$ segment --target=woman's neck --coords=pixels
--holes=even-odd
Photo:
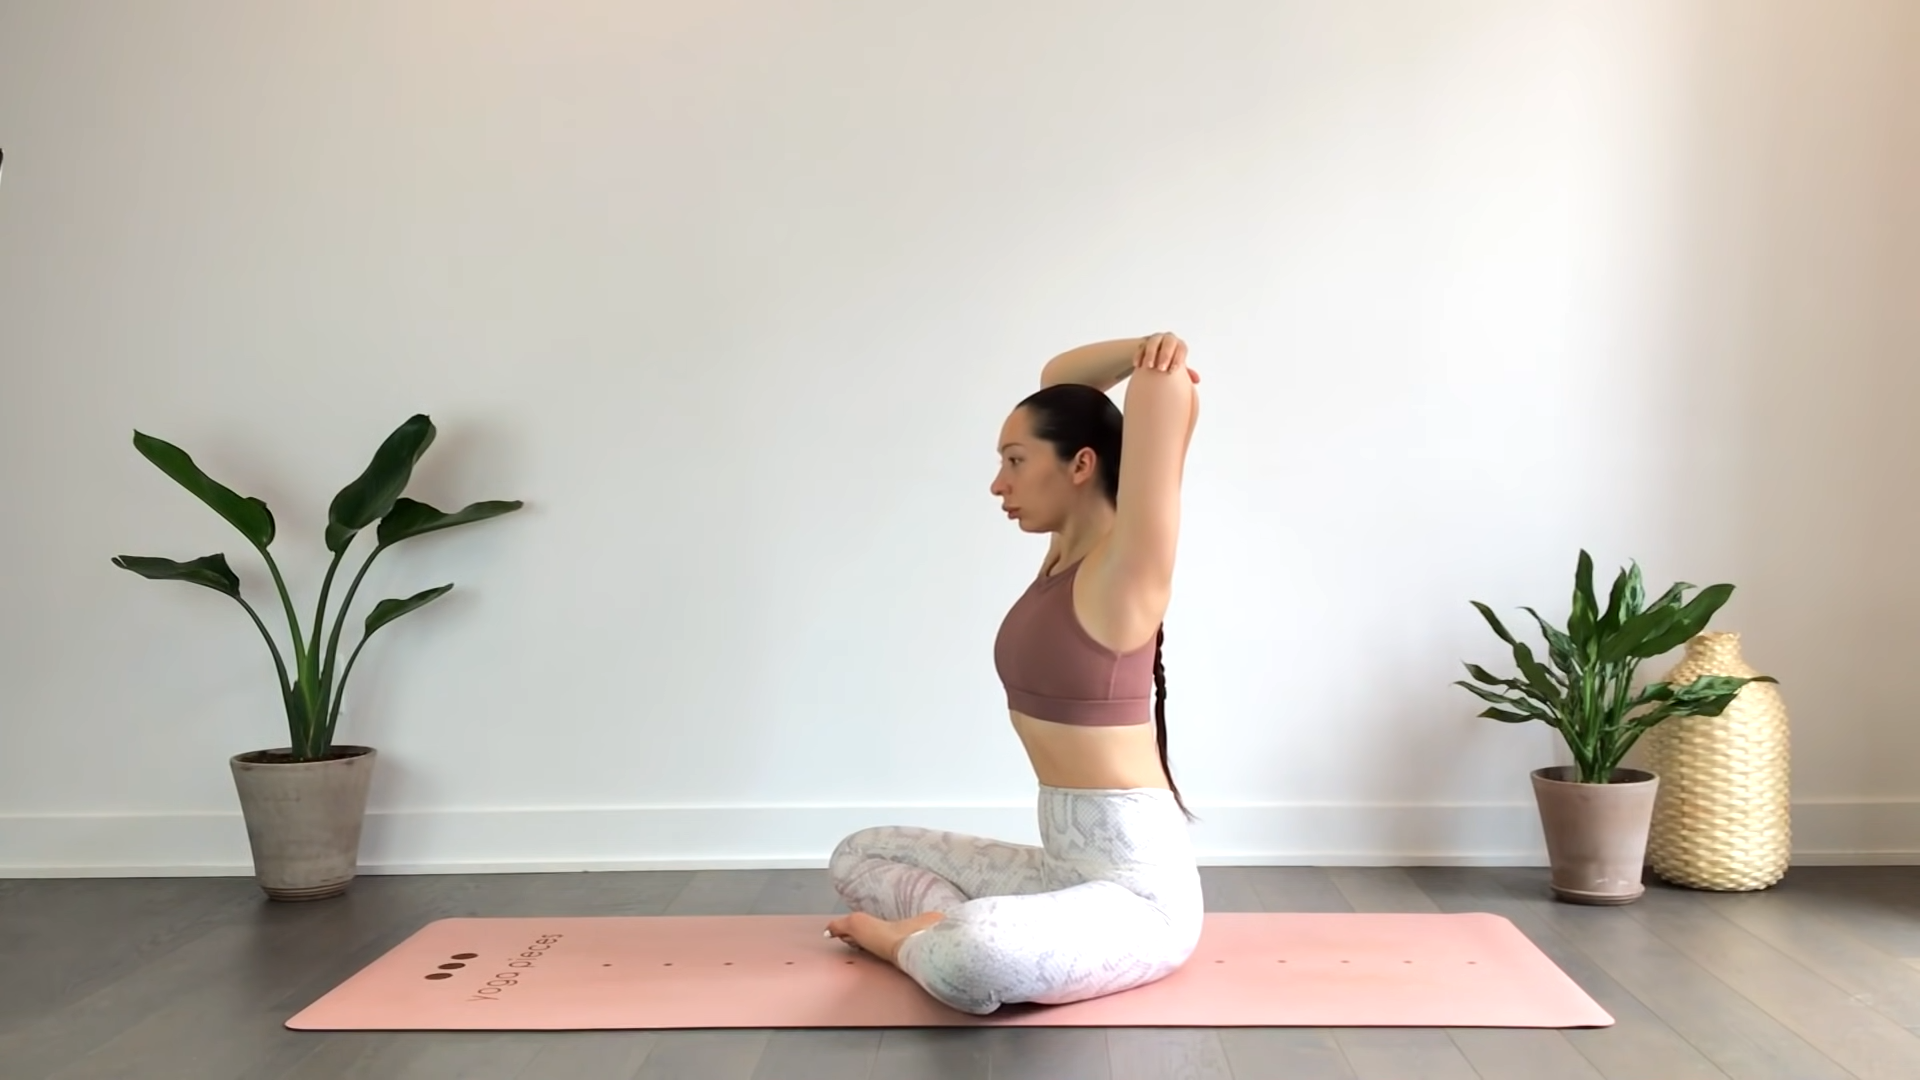
[[[1114,518],[1114,509],[1102,501],[1095,506],[1071,516],[1058,532],[1060,543],[1060,557],[1054,569],[1070,566],[1083,559],[1110,533]]]

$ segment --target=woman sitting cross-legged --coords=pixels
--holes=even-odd
[[[1016,731],[1037,776],[1040,846],[908,826],[882,825],[855,832],[833,850],[829,873],[852,913],[829,923],[828,933],[894,964],[935,998],[965,1013],[986,1014],[1010,1003],[1063,1004],[1123,991],[1161,979],[1184,964],[1197,945],[1204,915],[1186,809],[1167,766],[1162,622],[1171,597],[1185,457],[1198,412],[1197,375],[1186,364],[1186,344],[1170,333],[1074,348],[1045,365],[1041,389],[1015,406],[999,434],[1000,465],[990,490],[1023,530],[1053,537],[1039,573],[1007,613],[992,651]],[[1124,417],[1106,391],[1128,378]]]

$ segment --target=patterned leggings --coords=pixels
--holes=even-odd
[[[1041,785],[1038,808],[1041,847],[910,826],[881,826],[857,831],[837,845],[829,864],[835,887],[851,909],[892,921],[938,909],[946,918],[906,939],[896,957],[900,969],[938,1000],[958,1010],[982,1016],[1010,1003],[1062,1004],[1110,994],[1157,981],[1181,967],[1197,945],[1204,917],[1200,881],[1186,823],[1169,791],[1159,789],[1067,789]]]

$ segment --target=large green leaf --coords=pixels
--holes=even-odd
[[[200,499],[236,528],[255,546],[263,549],[272,543],[275,536],[275,522],[271,511],[261,499],[241,495],[207,476],[184,450],[164,440],[135,431],[132,443],[140,453],[167,475]]]
[[[258,613],[241,594],[241,583],[221,552],[185,562],[156,557],[134,556],[118,556],[112,559],[113,564],[150,579],[182,581],[211,589],[235,599],[246,612],[265,642],[274,663],[283,699],[291,693],[288,672],[279,649]]]
[[[1561,701],[1561,688],[1525,643],[1516,642],[1513,651],[1517,666],[1533,691],[1542,701],[1558,707]]]
[[[1583,549],[1579,551],[1567,630],[1567,634],[1577,651],[1584,655],[1592,639],[1599,613],[1593,582],[1593,562],[1589,553]]]
[[[1687,705],[1677,700],[1667,702],[1652,710],[1632,718],[1630,728],[1636,731],[1645,731],[1669,719],[1691,716],[1718,717],[1734,699],[1734,694],[1725,694],[1716,697],[1699,700]]]
[[[1645,685],[1628,703],[1628,710],[1644,705],[1671,700],[1675,695],[1675,690],[1669,683],[1658,681]]]
[[[1711,619],[1730,598],[1734,590],[1730,584],[1717,584],[1703,589],[1694,599],[1676,612],[1672,623],[1661,632],[1651,635],[1636,648],[1632,655],[1639,659],[1646,659],[1663,654],[1690,640],[1702,631]]]
[[[379,602],[365,619],[363,635],[350,654],[338,682],[333,689],[333,699],[330,706],[323,706],[326,713],[323,729],[325,741],[330,742],[337,723],[348,683],[359,656],[376,631],[408,613],[422,607],[450,591],[454,586],[450,583],[425,590],[405,599],[386,599]]]
[[[1480,666],[1472,663],[1467,663],[1463,665],[1470,674],[1481,683],[1489,686],[1500,687],[1516,691],[1523,691],[1528,687],[1520,680],[1496,677]]]
[[[387,514],[410,482],[414,466],[434,440],[436,431],[430,419],[424,414],[417,414],[404,422],[385,439],[362,474],[338,493],[330,504],[326,538],[327,548],[336,554],[346,549],[358,532]]]
[[[1736,700],[1739,692],[1750,682],[1776,683],[1772,676],[1760,675],[1749,678],[1726,676],[1703,676],[1684,686],[1673,690],[1670,699],[1644,714],[1633,718],[1633,727],[1638,730],[1648,729],[1668,719],[1686,717],[1718,717]]]
[[[1684,715],[1718,715],[1749,682],[1774,683],[1772,676],[1758,675],[1751,677],[1721,676],[1701,676],[1689,683],[1674,690],[1671,704],[1679,710],[1690,710],[1711,706],[1714,711],[1710,713],[1688,712]]]
[[[1522,724],[1532,722],[1538,718],[1497,708],[1490,708],[1479,712],[1478,716],[1512,724]]]
[[[1608,605],[1596,624],[1596,637],[1602,639],[1612,634],[1629,618],[1639,613],[1644,599],[1644,588],[1638,563],[1632,563],[1618,573],[1610,591]]]
[[[1601,644],[1597,660],[1604,664],[1618,663],[1636,655],[1636,651],[1650,638],[1665,633],[1671,626],[1679,610],[1677,606],[1685,591],[1695,587],[1688,582],[1676,582],[1651,604],[1629,617]]]
[[[1504,642],[1510,645],[1514,644],[1515,640],[1503,624],[1489,607],[1483,603],[1476,601],[1469,601],[1472,605],[1483,617],[1498,637]]]
[[[1521,608],[1533,618],[1549,646],[1549,658],[1556,668],[1568,678],[1573,677],[1583,666],[1578,662],[1585,657],[1570,637],[1548,622],[1532,607]],[[1556,680],[1565,686],[1566,678]]]
[[[185,562],[156,557],[118,555],[111,560],[114,565],[150,579],[181,581],[202,586],[239,599],[241,582],[221,552]]]
[[[1513,695],[1524,695],[1532,693],[1522,686],[1516,685],[1512,692],[1504,694],[1491,689],[1461,680],[1455,683],[1483,700],[1493,704],[1519,706],[1522,699]]]
[[[1675,593],[1670,589],[1668,596],[1639,614],[1627,620],[1618,631],[1602,642],[1597,659],[1600,664],[1612,664],[1643,655],[1639,652],[1647,642],[1668,633],[1678,618],[1682,609],[1675,606],[1669,598]]]
[[[1691,583],[1682,581],[1674,583],[1658,598],[1651,604],[1647,606],[1645,610],[1650,611],[1667,608],[1677,605],[1681,602],[1686,591],[1697,587]]]
[[[1555,712],[1524,696],[1514,696],[1502,695],[1461,680],[1456,683],[1491,705],[1504,708],[1508,711],[1557,727],[1558,721]]]
[[[522,508],[523,502],[516,500],[475,502],[452,513],[443,512],[429,505],[407,498],[399,498],[382,520],[377,535],[380,546],[386,546],[427,533],[496,517]]]
[[[369,637],[381,627],[409,613],[422,607],[450,591],[454,586],[450,583],[419,592],[405,599],[385,599],[376,604],[365,620],[364,634]]]

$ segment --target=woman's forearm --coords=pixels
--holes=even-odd
[[[1055,356],[1044,366],[1041,378],[1042,387],[1065,383],[1091,385],[1103,391],[1109,390],[1129,375],[1141,345],[1141,338],[1135,337],[1099,342],[1081,346]]]

